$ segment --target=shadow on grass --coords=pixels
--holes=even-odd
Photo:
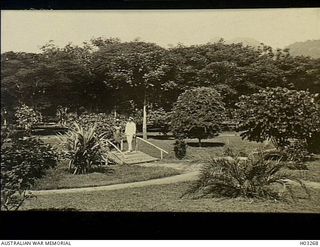
[[[149,136],[150,139],[163,140],[172,140],[176,139],[172,136],[168,136],[161,135],[157,136]]]
[[[28,209],[27,211],[79,211],[78,209],[74,208],[36,208],[32,209]]]
[[[113,168],[110,166],[95,166],[97,167],[93,167],[90,169],[90,173],[94,172],[108,174],[113,174],[115,172],[114,168]]]
[[[201,147],[221,147],[225,146],[225,143],[221,142],[202,142],[201,145]],[[200,147],[198,142],[187,142],[187,145],[191,147]]]

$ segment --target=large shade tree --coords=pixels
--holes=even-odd
[[[133,101],[138,108],[143,108],[143,130],[144,138],[146,138],[146,115],[148,103],[159,102],[164,99],[162,92],[164,92],[175,86],[174,79],[174,70],[173,63],[167,59],[168,52],[164,49],[154,44],[136,41],[122,43],[117,40],[111,40],[107,42],[98,43],[98,50],[93,53],[93,72],[95,77],[95,81],[102,81],[106,84],[106,89],[112,92],[115,108],[119,107],[120,104],[124,102]]]
[[[90,75],[82,60],[78,59],[74,53],[77,48],[69,45],[63,48],[57,48],[54,44],[50,44],[43,47],[43,52],[40,54],[16,53],[11,52],[2,54],[2,68],[3,83],[1,87],[1,93],[4,97],[2,100],[2,105],[7,106],[15,106],[21,103],[24,103],[37,110],[43,111],[44,113],[53,114],[57,106],[60,105],[71,107],[75,109],[89,101],[86,92],[90,79]]]
[[[185,89],[202,86],[212,87],[219,91],[224,98],[224,102],[231,106],[235,103],[240,95],[256,92],[260,89],[268,86],[272,87],[278,85],[286,85],[285,75],[282,70],[278,68],[275,62],[275,55],[271,47],[262,45],[259,49],[247,46],[243,46],[241,43],[235,44],[226,44],[222,40],[216,43],[210,43],[203,45],[185,47],[181,45],[170,50],[176,57],[177,65],[179,69],[177,80],[181,86]]]

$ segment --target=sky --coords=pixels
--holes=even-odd
[[[181,43],[186,45],[201,44],[222,38],[229,40],[240,38],[251,38],[276,48],[282,48],[295,42],[317,39],[320,39],[320,8],[308,9],[309,8],[299,9],[222,10],[130,10],[122,11],[112,10],[70,11],[64,10],[60,11],[52,10],[1,10],[1,52],[11,51],[40,52],[39,48],[52,39],[57,46],[63,46],[71,42],[76,45],[80,45],[84,42],[96,37],[117,37],[124,41],[130,41],[138,37],[141,41],[153,42],[165,47]]]

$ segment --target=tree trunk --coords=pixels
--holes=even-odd
[[[114,118],[117,119],[117,108],[115,106],[114,113]]]
[[[199,140],[199,147],[203,146],[202,145],[200,137]]]

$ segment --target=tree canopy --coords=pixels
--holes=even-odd
[[[1,106],[11,109],[22,103],[26,104],[40,111],[45,115],[55,114],[58,104],[75,111],[81,107],[85,108],[89,111],[110,111],[114,109],[121,111],[139,109],[146,103],[155,104],[167,111],[171,110],[179,95],[186,90],[196,87],[212,87],[220,93],[223,101],[229,108],[233,108],[241,95],[248,95],[268,87],[284,87],[289,89],[304,90],[308,89],[313,93],[320,93],[320,59],[314,59],[300,56],[296,57],[291,56],[289,50],[275,50],[268,46],[262,45],[257,48],[246,46],[240,43],[234,44],[226,44],[222,39],[218,42],[191,46],[178,45],[172,48],[166,49],[155,44],[139,41],[123,42],[115,38],[97,38],[78,46],[69,44],[64,47],[57,47],[52,41],[42,46],[42,52],[38,54],[18,52],[8,52],[1,54],[1,73],[2,77],[1,96]]]

